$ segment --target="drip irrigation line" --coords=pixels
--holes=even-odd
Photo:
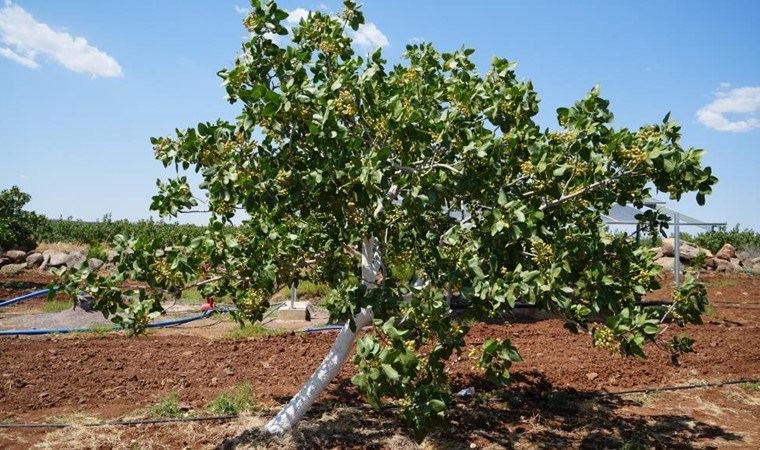
[[[655,392],[662,391],[671,391],[695,389],[741,384],[750,383],[756,383],[760,382],[760,378],[756,378],[752,379],[743,379],[727,381],[722,381],[690,384],[684,385],[669,386],[649,388],[631,389],[618,391],[594,392],[589,392],[587,395],[597,397],[604,397],[618,395],[624,395]]]
[[[720,308],[724,308],[741,309],[755,310],[760,309],[760,305],[746,305],[748,306],[740,305],[721,305]]]
[[[191,326],[183,327],[183,329],[191,329],[208,328],[212,327],[222,322],[223,320],[221,317],[214,322],[207,324]]]
[[[223,421],[235,419],[241,417],[237,413],[232,415],[193,417],[179,418],[150,419],[127,421],[114,421],[86,423],[82,424],[83,427],[123,426],[170,423],[185,422],[216,421]],[[0,428],[69,428],[77,425],[68,423],[53,424],[37,423],[0,423]]]
[[[607,391],[585,392],[580,392],[575,395],[590,397],[606,397],[610,396],[667,391],[685,390],[724,386],[749,383],[756,383],[760,382],[760,378],[745,379],[691,384],[650,388],[634,389],[624,390],[611,392]],[[143,425],[171,423],[211,421],[225,421],[240,418],[240,414],[232,414],[230,415],[177,418],[150,419],[127,421],[115,421],[86,423],[81,426],[87,427],[122,426]],[[39,423],[0,423],[0,428],[68,428],[76,425],[68,423],[53,424]],[[394,409],[393,405],[382,408],[385,409]],[[368,407],[365,405],[359,405],[360,410]],[[315,411],[320,409],[319,406],[310,409]]]

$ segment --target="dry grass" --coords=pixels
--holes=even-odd
[[[629,399],[636,404],[641,407],[648,407],[652,405],[652,403],[656,402],[658,395],[658,391],[652,391],[648,392],[631,394],[627,395]]]
[[[52,242],[53,243],[44,242],[39,244],[35,250],[36,251],[41,253],[47,250],[52,250],[64,252],[68,253],[75,250],[85,251],[89,251],[89,245],[84,244],[74,243]]]
[[[40,450],[55,449],[98,449],[131,450],[198,449],[212,449],[227,438],[235,437],[252,428],[262,428],[265,422],[264,418],[253,416],[245,416],[236,420],[224,423],[216,422],[189,422],[135,426],[114,426],[86,427],[81,424],[47,433],[43,441],[32,447]],[[180,447],[176,446],[178,441],[184,444]],[[89,418],[89,422],[96,421]]]
[[[71,424],[70,427],[58,429],[57,430],[46,434],[42,442],[37,443],[33,448],[37,449],[48,450],[67,448],[94,449],[104,448],[117,448],[121,441],[121,437],[124,430],[116,427],[88,427],[84,425],[88,423],[98,422],[98,419],[81,413],[69,414],[71,415],[57,416],[49,418],[49,422],[54,423],[64,423]]]
[[[751,406],[760,406],[760,391],[758,388],[746,387],[747,385],[735,386],[727,389],[726,394],[727,397],[744,404]],[[755,384],[756,386],[760,386],[759,384]]]

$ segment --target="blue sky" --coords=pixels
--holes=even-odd
[[[219,117],[233,119],[238,109],[224,101],[216,71],[230,66],[246,33],[240,22],[246,1],[131,1],[127,2],[0,0],[0,190],[16,185],[34,197],[28,208],[54,218],[61,216],[93,220],[111,212],[114,218],[147,219],[156,179],[171,176],[153,156],[149,138]],[[556,107],[570,105],[598,83],[611,104],[617,126],[635,127],[660,120],[669,110],[683,127],[683,145],[709,149],[705,162],[721,180],[703,208],[697,206],[692,194],[675,208],[707,221],[723,221],[760,230],[760,67],[760,1],[742,1],[491,1],[487,2],[371,0],[362,7],[369,23],[360,33],[361,51],[380,45],[391,63],[398,61],[406,45],[421,39],[432,42],[443,52],[466,46],[476,49],[475,60],[485,73],[492,55],[518,61],[518,76],[532,80],[542,102],[538,122],[553,127]],[[340,1],[280,1],[295,19],[305,10],[340,11]]]

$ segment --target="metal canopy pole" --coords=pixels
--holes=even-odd
[[[680,238],[679,213],[674,213],[674,231],[675,235],[674,242],[674,274],[676,287],[680,288],[681,283],[680,282]]]

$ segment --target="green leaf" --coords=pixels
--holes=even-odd
[[[261,113],[264,117],[269,117],[274,115],[278,112],[280,105],[280,103],[279,103],[270,102],[266,104]]]
[[[392,380],[395,380],[399,378],[399,374],[398,373],[391,365],[387,364],[381,364],[381,367],[383,371],[388,378]]]
[[[446,404],[442,401],[438,399],[433,399],[428,402],[428,404],[433,412],[438,413],[442,412],[446,410]]]

